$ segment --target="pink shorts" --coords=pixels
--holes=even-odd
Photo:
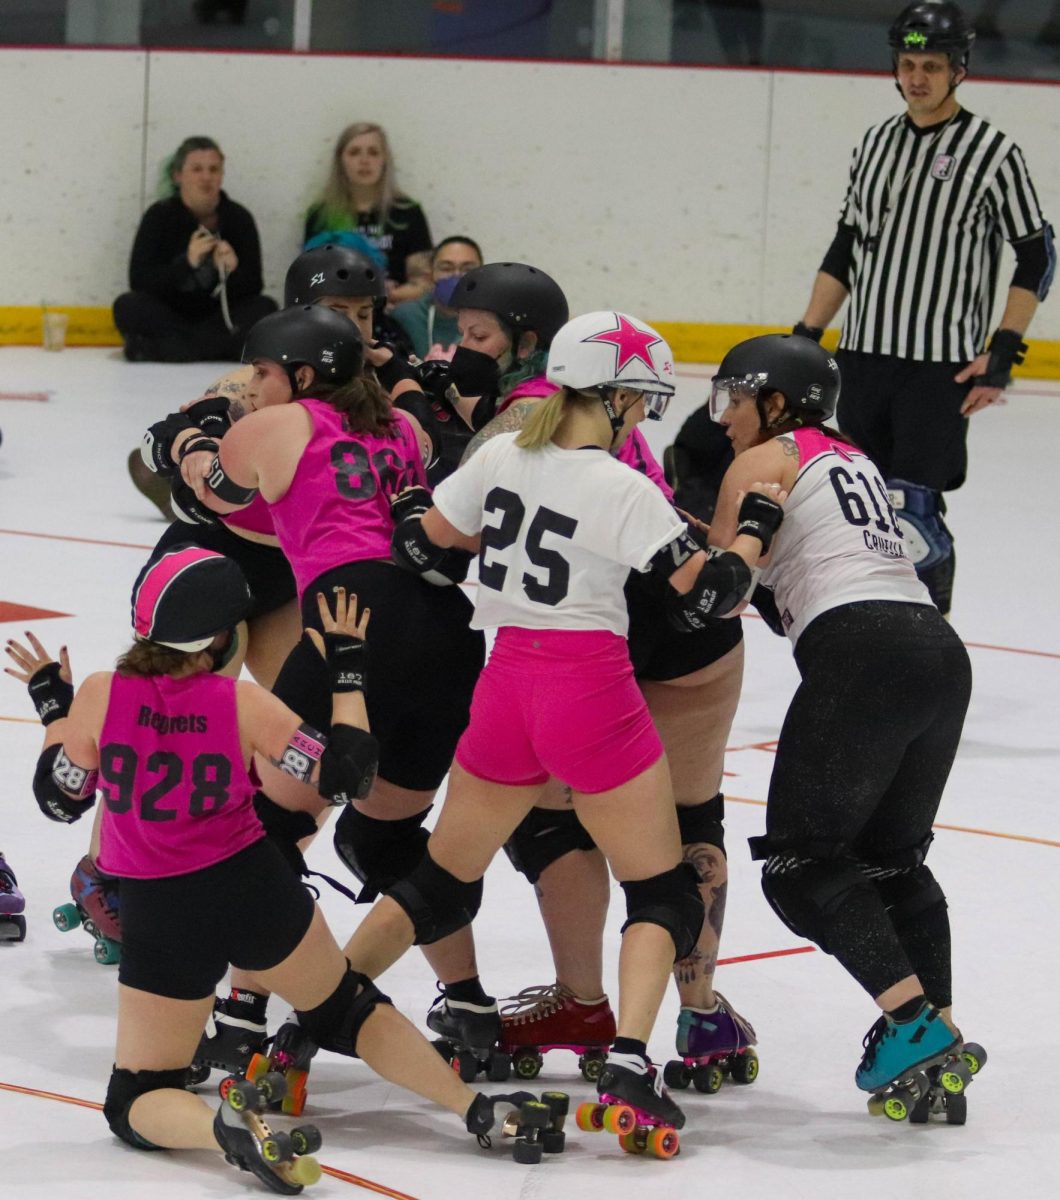
[[[632,671],[626,640],[608,631],[539,630],[502,627],[474,692],[469,725],[456,748],[456,760],[478,778],[511,786],[533,786],[554,776],[578,792],[593,794],[617,787],[642,773],[660,758],[664,750]]]

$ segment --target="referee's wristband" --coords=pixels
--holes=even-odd
[[[804,337],[813,341],[819,343],[824,332],[823,328],[805,325],[801,320],[794,325],[792,332],[793,335]]]

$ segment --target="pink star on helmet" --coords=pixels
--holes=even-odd
[[[625,315],[615,313],[618,323],[617,329],[600,332],[583,340],[588,342],[612,343],[616,351],[615,379],[628,363],[638,359],[654,373],[655,368],[649,353],[650,347],[661,343],[662,339],[650,331],[638,329]]]

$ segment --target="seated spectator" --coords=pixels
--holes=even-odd
[[[150,206],[142,217],[132,250],[129,273],[131,291],[119,297],[113,304],[114,320],[125,341],[125,357],[131,361],[187,362],[205,360],[239,361],[247,329],[278,307],[262,291],[262,261],[258,234],[252,215],[223,192],[224,157],[216,143],[207,137],[188,137],[170,160],[167,172],[173,195]]]
[[[433,251],[430,262],[430,276],[431,290],[416,300],[406,302],[394,308],[392,315],[409,336],[415,354],[421,359],[450,357],[461,339],[456,310],[447,306],[462,275],[484,264],[482,253],[476,241],[464,236],[453,236],[442,240]]]
[[[330,174],[321,197],[310,208],[305,219],[304,242],[319,245],[321,233],[324,241],[342,245],[340,235],[345,231],[357,231],[387,256],[388,298],[394,304],[419,298],[428,288],[427,268],[432,242],[427,220],[419,204],[397,190],[394,162],[384,130],[378,124],[354,123],[343,130],[335,144]]]

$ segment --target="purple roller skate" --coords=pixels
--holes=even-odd
[[[638,1055],[619,1054],[611,1050],[597,1081],[599,1103],[583,1103],[576,1112],[576,1123],[579,1129],[590,1132],[606,1132],[618,1135],[621,1148],[629,1154],[646,1154],[665,1159],[674,1157],[680,1150],[679,1130],[685,1125],[685,1115],[662,1086],[662,1080],[653,1066]]]
[[[755,1031],[748,1021],[737,1013],[720,993],[716,993],[717,1005],[713,1011],[682,1007],[679,1014],[676,1044],[680,1059],[668,1062],[664,1069],[664,1081],[668,1087],[683,1090],[691,1084],[701,1093],[713,1094],[719,1090],[726,1075],[738,1084],[750,1084],[758,1077],[759,1065],[757,1055],[753,1047],[756,1043]]]
[[[19,942],[25,940],[26,930],[26,921],[23,914],[25,909],[25,898],[18,888],[16,877],[6,861],[2,852],[0,852],[0,941],[8,941]]]
[[[79,861],[71,878],[71,893],[74,903],[60,906],[53,911],[54,924],[63,932],[83,927],[95,939],[94,956],[99,963],[106,965],[116,963],[120,960],[121,931],[119,913],[118,880],[101,872],[88,854]]]

